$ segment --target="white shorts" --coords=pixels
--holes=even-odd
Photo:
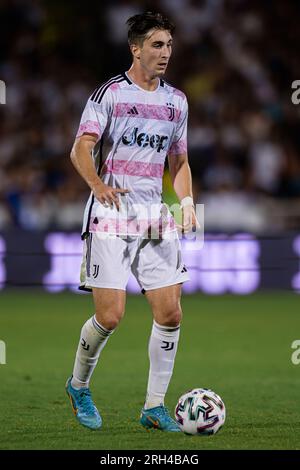
[[[91,290],[92,287],[103,288],[109,288],[125,290],[131,272],[133,273],[143,292],[184,282],[189,280],[187,270],[182,260],[180,242],[177,235],[170,239],[163,239],[155,240],[129,236],[125,238],[116,236],[104,238],[95,233],[90,232],[88,236],[84,241],[84,247],[83,260],[81,268],[81,284],[79,288],[82,290]]]

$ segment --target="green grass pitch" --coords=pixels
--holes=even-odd
[[[184,296],[182,300],[184,316],[174,373],[165,402],[172,413],[178,397],[189,389],[197,387],[211,388],[223,398],[227,411],[226,424],[216,436],[190,436],[146,430],[139,425],[139,414],[144,400],[148,374],[148,360],[147,345],[152,322],[149,306],[143,296],[128,296],[125,316],[103,352],[91,382],[93,397],[103,417],[103,428],[99,431],[91,431],[80,426],[74,418],[64,387],[66,379],[70,374],[82,324],[93,313],[92,296],[67,293],[52,295],[37,291],[3,291],[0,300],[0,339],[6,343],[6,365],[0,365],[1,403],[0,449],[91,449],[106,450],[121,449],[168,450],[235,449],[300,449],[300,365],[294,365],[291,360],[293,340],[300,339],[300,320],[299,297],[291,293],[263,293],[250,296],[225,296],[219,297],[199,295]]]

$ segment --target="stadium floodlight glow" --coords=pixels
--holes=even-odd
[[[4,240],[1,236],[0,238],[0,289],[3,289],[5,285],[6,279],[6,269],[3,259],[4,261],[6,245]]]
[[[6,104],[6,86],[4,81],[2,80],[0,80],[0,104]]]
[[[251,235],[246,233],[229,236],[225,234],[211,235],[207,234],[207,238],[202,249],[197,251],[193,251],[194,241],[182,240],[182,247],[183,257],[191,280],[183,285],[183,293],[192,293],[200,290],[205,293],[219,295],[230,292],[236,294],[249,294],[255,291],[259,286],[261,278],[259,261],[260,251],[260,243]]]
[[[292,284],[293,290],[294,288],[296,292],[300,292],[300,263],[298,272],[294,275],[292,280]],[[293,246],[294,252],[296,253],[299,258],[300,258],[300,236],[298,236],[294,239]]]
[[[82,255],[82,242],[79,234],[75,233],[70,234],[66,233],[57,232],[48,234],[45,240],[45,247],[50,256],[51,263],[49,272],[44,276],[43,281],[46,290],[50,292],[59,292],[65,289],[70,289],[78,293],[79,277]]]

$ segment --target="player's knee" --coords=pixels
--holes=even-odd
[[[173,308],[165,309],[160,316],[160,320],[159,323],[163,326],[177,327],[181,322],[182,318],[182,311],[180,307],[181,306],[173,306]]]
[[[116,329],[124,315],[124,309],[120,307],[119,308],[115,307],[114,309],[110,309],[104,312],[105,311],[96,311],[95,316],[96,314],[96,320],[105,328],[109,330],[113,330]]]
[[[108,330],[115,330],[119,324],[121,319],[119,318],[111,318],[107,319],[106,318],[103,322],[102,320],[102,325]]]
[[[102,315],[98,321],[97,315],[96,317],[97,321],[105,328],[110,331],[116,329],[119,324],[121,320],[121,317],[114,316],[104,317]]]

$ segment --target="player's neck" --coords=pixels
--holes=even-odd
[[[147,91],[154,91],[158,88],[159,78],[157,77],[152,77],[148,75],[142,70],[138,69],[132,65],[132,66],[127,73],[128,77],[137,85]]]

